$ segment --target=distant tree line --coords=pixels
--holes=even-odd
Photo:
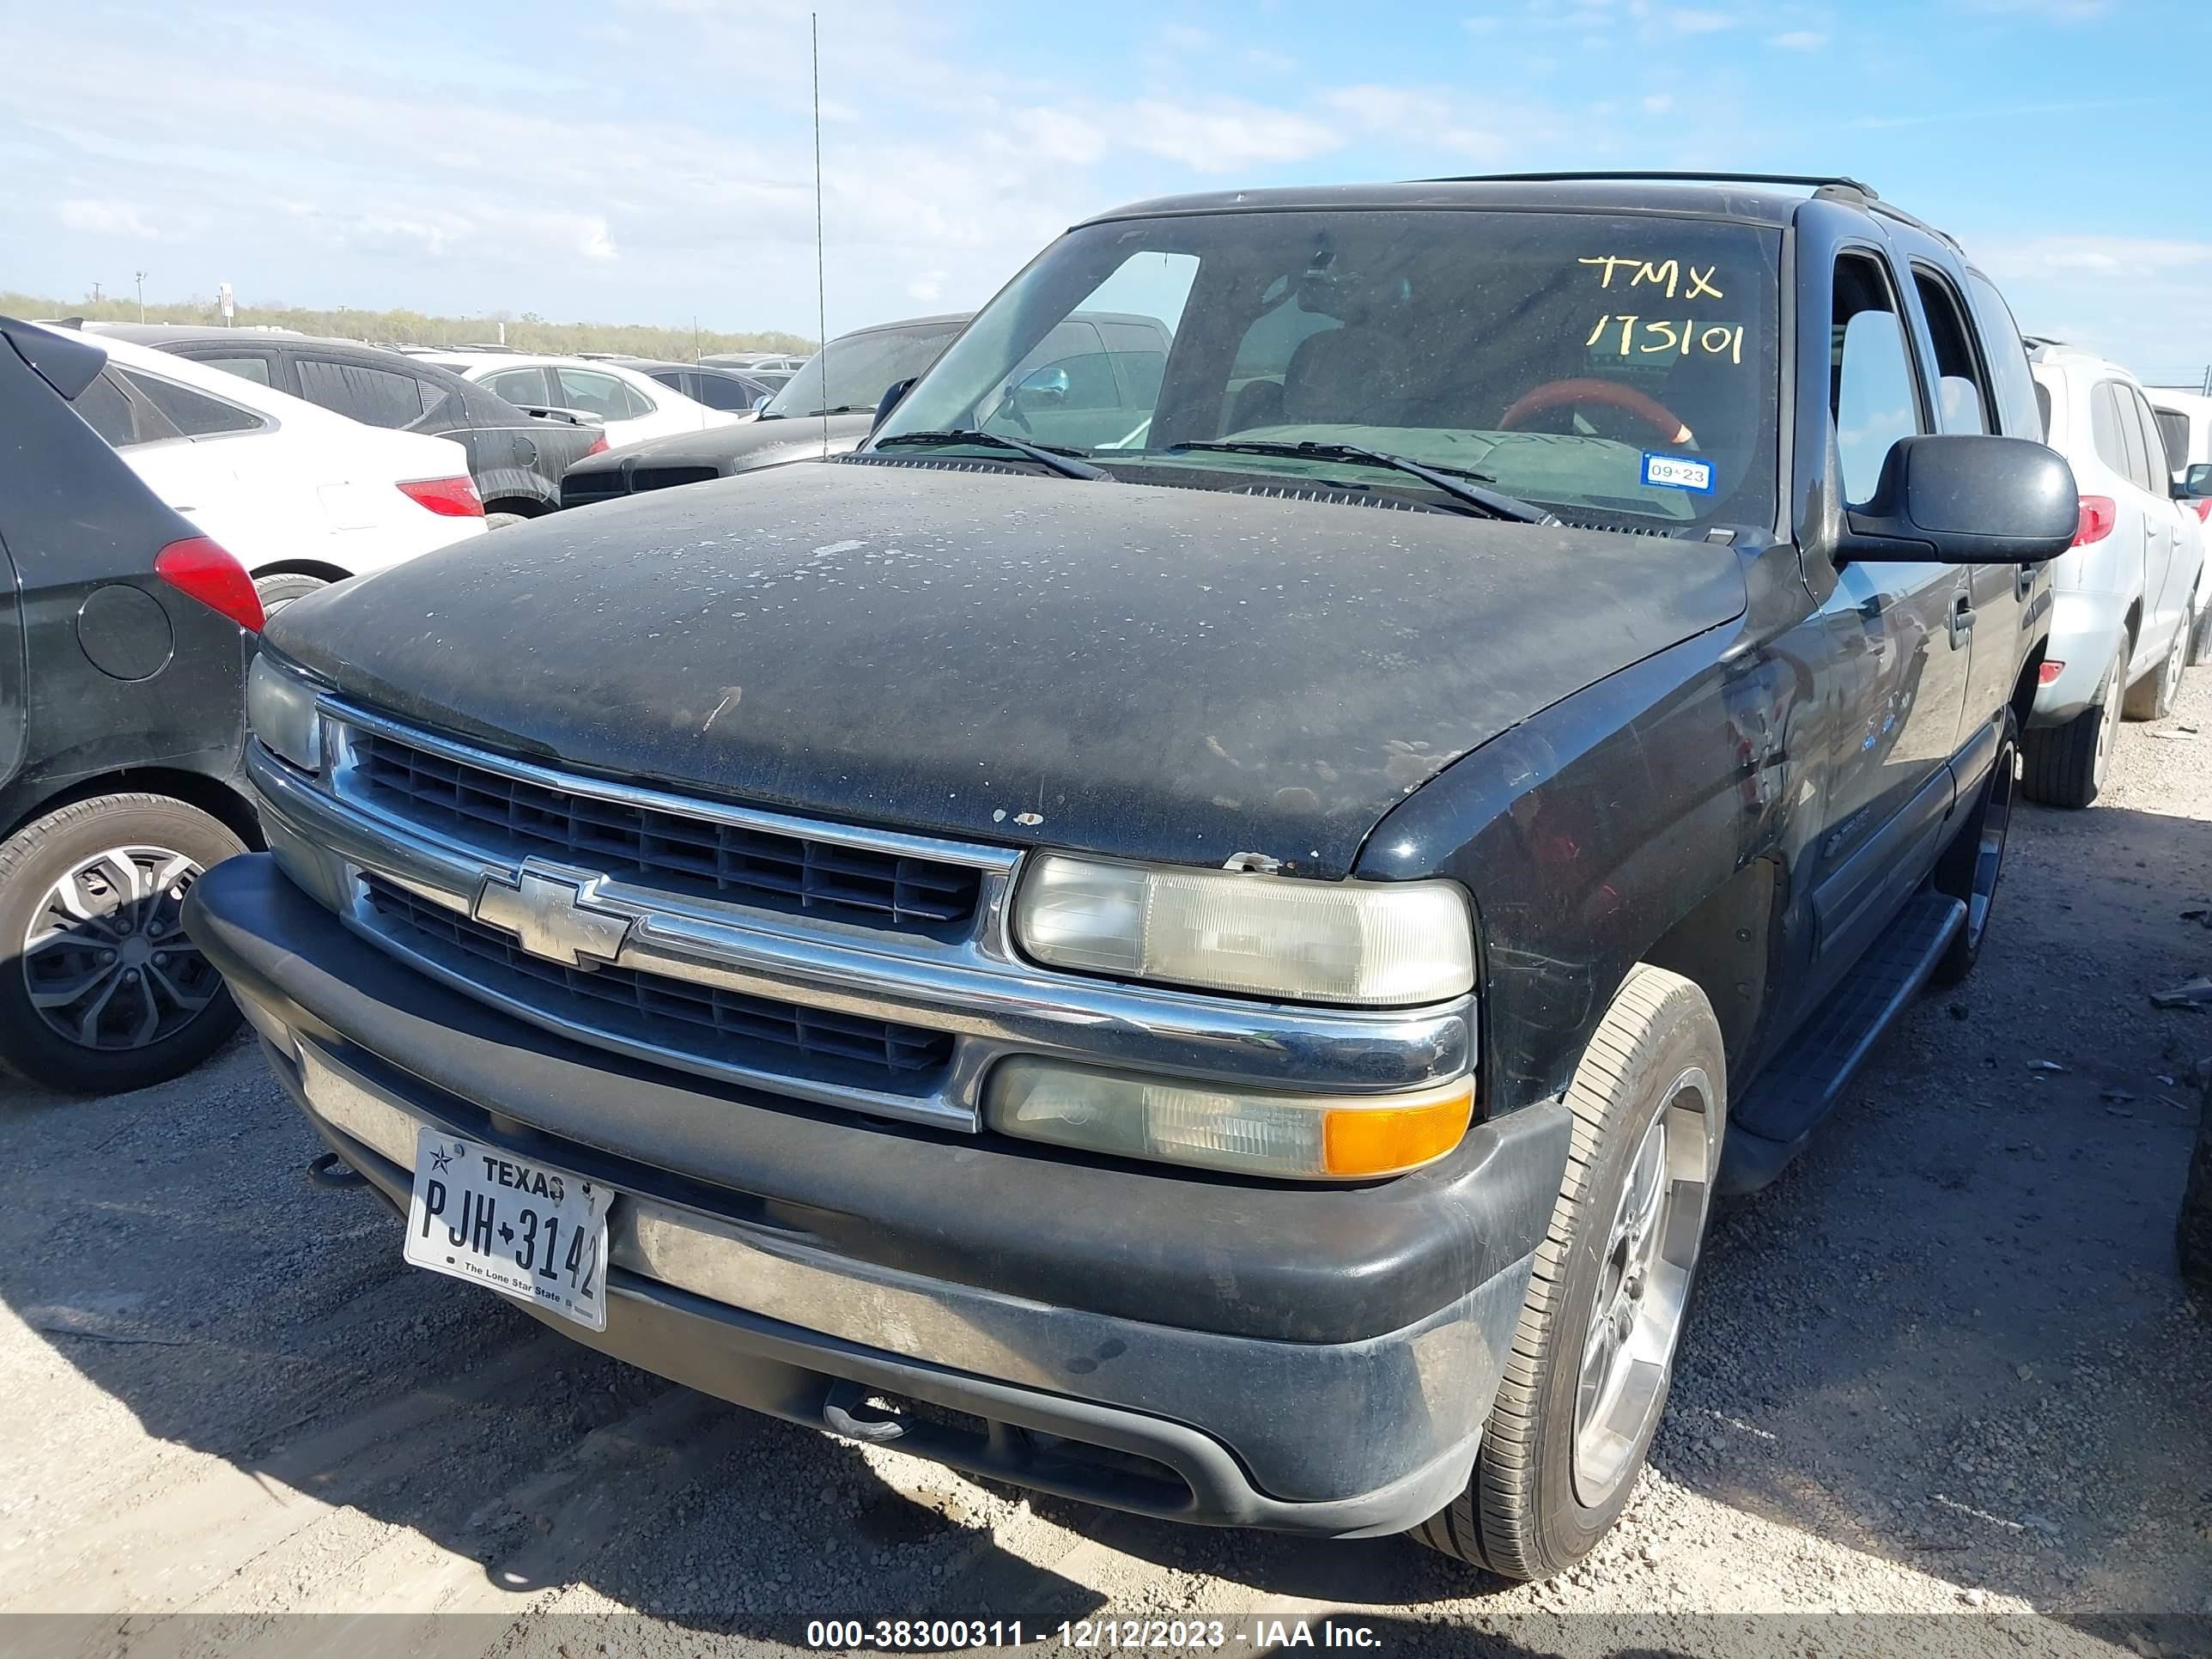
[[[497,343],[503,322],[506,344],[519,350],[553,354],[603,350],[679,362],[719,352],[756,350],[804,355],[816,349],[811,338],[777,330],[733,332],[636,324],[550,322],[529,312],[517,317],[499,312],[479,317],[443,317],[409,310],[321,309],[238,302],[234,325],[281,327],[305,334],[377,343],[456,346]],[[35,319],[81,318],[87,321],[137,322],[141,311],[134,298],[67,301],[0,291],[0,314]],[[222,326],[223,321],[216,300],[195,298],[175,303],[148,303],[143,310],[146,322]]]

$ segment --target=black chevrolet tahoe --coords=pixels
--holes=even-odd
[[[365,1181],[403,1214],[406,1259],[506,1293],[580,1341],[747,1407],[1053,1492],[1167,1517],[1347,1537],[1401,1532],[1511,1577],[1553,1573],[1587,1552],[1627,1502],[1662,1406],[1711,1197],[1771,1179],[1918,987],[1969,970],[1987,931],[2057,555],[2078,523],[2073,477],[2044,447],[2022,343],[2000,297],[1953,242],[1847,179],[1544,177],[1196,195],[1120,210],[1069,230],[986,307],[850,455],[635,499],[509,532],[498,560],[436,554],[290,607],[253,669],[252,769],[270,851],[210,870],[187,915],[319,1136],[325,1178]],[[1172,344],[1141,404],[1083,395],[1084,364],[1025,369],[1033,346],[1079,309],[1156,318]]]

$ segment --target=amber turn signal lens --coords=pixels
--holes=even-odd
[[[1409,1106],[1330,1109],[1324,1123],[1324,1163],[1328,1176],[1342,1177],[1385,1175],[1417,1167],[1450,1152],[1464,1137],[1472,1118],[1473,1094],[1470,1087],[1431,1102]]]

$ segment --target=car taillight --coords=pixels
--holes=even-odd
[[[2072,544],[2076,547],[2088,545],[2103,539],[2114,530],[2117,520],[2116,503],[2112,498],[2083,495],[2080,499],[2077,532]]]
[[[2045,660],[2040,666],[2039,672],[2039,685],[2048,685],[2056,682],[2063,672],[2065,665],[2063,662]]]
[[[2212,525],[2212,497],[2205,497],[2196,500],[2191,503],[2201,521]]]
[[[246,629],[257,632],[264,626],[264,611],[251,577],[240,561],[215,542],[204,538],[189,538],[169,544],[157,553],[153,566],[157,577]]]
[[[584,453],[586,458],[605,453],[609,449],[610,446],[605,435],[601,433]]]
[[[484,514],[483,503],[471,477],[464,474],[459,477],[400,482],[398,487],[403,493],[433,513],[450,517],[482,517]]]

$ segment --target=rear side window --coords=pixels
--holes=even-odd
[[[1846,255],[1837,261],[1832,351],[1832,410],[1842,467],[1844,497],[1850,504],[1862,504],[1872,497],[1889,450],[1899,440],[1922,432],[1917,380],[1907,337],[1883,266],[1870,256]]]
[[[655,407],[643,396],[614,376],[595,372],[561,368],[556,371],[562,406],[600,415],[606,419],[635,419],[653,413]]]
[[[309,402],[370,425],[389,428],[403,428],[418,421],[424,410],[422,384],[413,376],[383,368],[303,356],[297,361],[301,394]]]
[[[500,372],[484,378],[483,384],[496,394],[521,407],[543,405],[548,402],[545,377],[542,370],[533,368]]]
[[[1986,434],[1996,433],[1995,404],[1983,365],[1983,355],[1960,298],[1948,279],[1929,268],[1915,266],[1915,283],[1936,355],[1938,424],[1944,433]]]
[[[119,450],[151,439],[141,432],[132,400],[115,376],[112,368],[102,371],[70,406],[108,445]],[[162,432],[161,436],[174,436],[173,432]]]
[[[233,356],[204,356],[194,358],[198,362],[265,387],[271,386],[270,362],[265,356],[258,354]]]
[[[2140,449],[2145,465],[2137,480],[2148,491],[2158,495],[2166,495],[2165,478],[2167,470],[2165,443],[2151,407],[2138,388],[2131,386],[2125,388],[2124,404],[2136,421],[2140,438]]]
[[[2033,377],[2015,320],[1999,291],[1977,270],[1966,272],[1967,295],[1972,313],[1978,325],[2003,434],[2042,441],[2049,430],[2049,394]]]
[[[697,399],[710,408],[722,410],[740,411],[750,410],[759,393],[752,391],[744,382],[715,375],[700,374],[696,380]]]
[[[2097,384],[2091,392],[2091,424],[2093,446],[2100,460],[2116,472],[2132,478],[2135,470],[2124,434],[2124,426],[2114,383],[2106,381]]]
[[[2188,465],[2190,432],[2188,417],[2180,412],[2157,408],[2154,412],[2162,441],[2169,471],[2179,471]]]
[[[119,375],[186,437],[201,437],[258,429],[265,424],[260,415],[204,392],[131,369],[118,369]]]

